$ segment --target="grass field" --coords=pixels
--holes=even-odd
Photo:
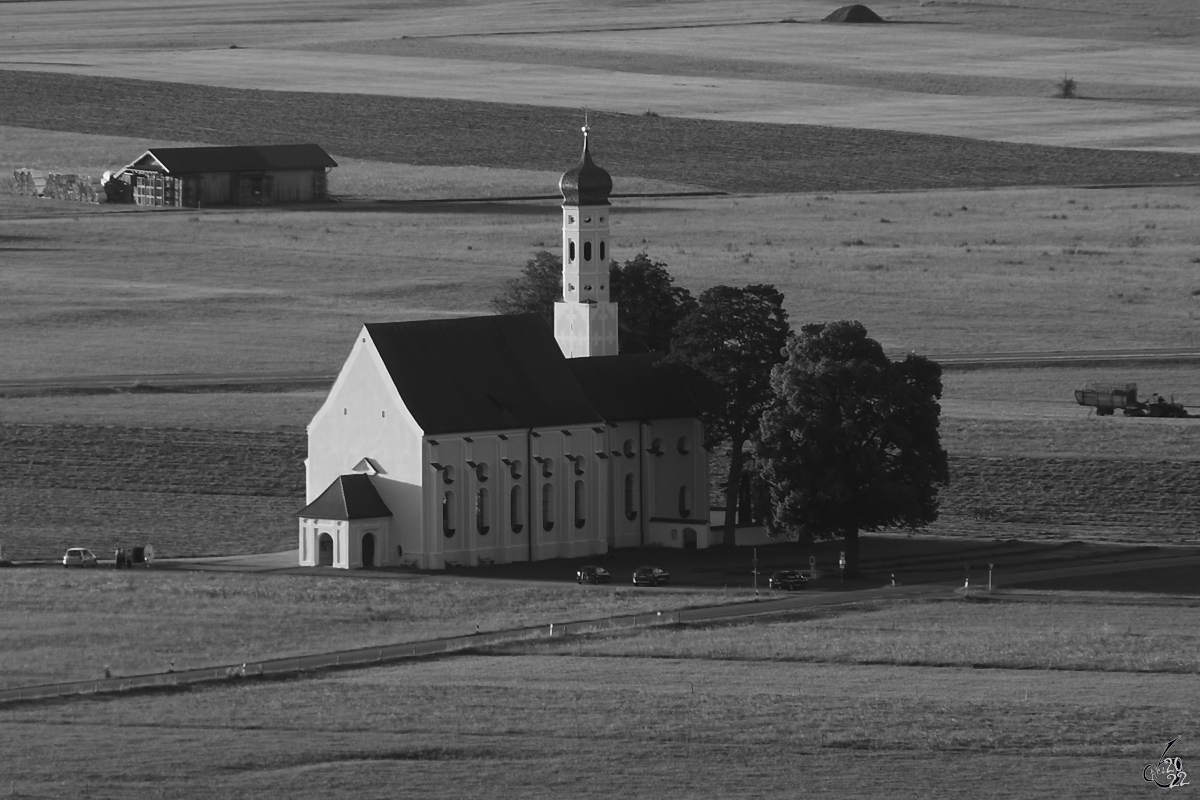
[[[115,676],[228,664],[276,656],[285,657],[504,629],[743,600],[753,596],[750,588],[647,592],[627,587],[589,591],[568,582],[536,585],[406,576],[382,580],[348,580],[328,577],[133,570],[6,569],[0,582],[0,597],[7,611],[0,627],[0,688],[103,678],[107,669]]]
[[[1190,611],[1104,605],[1076,607],[949,604],[841,609],[831,616],[560,643],[547,652],[465,657],[275,683],[19,707],[0,711],[1,752],[15,796],[174,797],[292,796],[538,797],[609,797],[634,785],[638,796],[688,797],[813,795],[847,797],[1036,797],[1127,797],[1143,789],[1142,768],[1156,761],[1167,741],[1184,733],[1175,750],[1186,766],[1195,754],[1186,734],[1199,723],[1194,672],[1195,641],[1175,636],[1196,626]],[[1044,669],[1066,643],[1071,652],[1107,658],[1098,669]],[[945,658],[941,666],[913,666],[907,660],[929,663],[920,646],[923,631],[932,632],[932,650]],[[1000,654],[1001,668],[977,669],[969,661],[982,652]],[[52,763],[41,755],[51,746],[60,754]]]
[[[340,163],[330,187],[347,202],[328,208],[149,213],[0,195],[0,374],[10,377],[169,372],[336,371],[361,323],[488,312],[488,299],[537,250],[558,248],[560,213],[555,201],[494,202],[506,196],[554,195],[558,175],[577,159],[583,105],[596,132],[593,152],[624,194],[719,189],[733,197],[616,199],[613,246],[622,260],[645,249],[694,292],[717,283],[775,282],[795,323],[856,317],[891,350],[935,353],[1191,346],[1200,330],[1198,213],[1200,24],[1191,0],[1040,0],[873,5],[893,26],[817,26],[835,4],[798,0],[547,3],[518,0],[388,3],[102,0],[92,3],[7,3],[0,58],[0,171],[28,167],[99,175],[157,144],[319,141]],[[1195,599],[1112,601],[1095,590],[1195,592],[1195,568],[1064,579],[1038,589],[1081,591],[1047,598],[1011,591],[1001,601],[863,605],[744,623],[601,637],[300,680],[0,708],[0,793],[20,797],[549,797],[554,796],[1131,797],[1168,741],[1192,764],[1198,703]],[[741,597],[746,590],[643,592],[463,579],[349,580],[307,576],[26,568],[0,570],[0,685],[228,662]],[[291,547],[306,424],[321,392],[0,397],[0,537],[6,557],[54,557],[67,545],[154,544],[160,555]],[[1071,390],[1089,378],[1128,381],[1200,405],[1195,366],[948,372],[943,431],[954,473],[935,532],[978,540],[875,540],[863,555],[879,571],[960,570],[959,561],[1073,564],[1084,540],[1196,543],[1200,426],[1193,421],[1098,419],[1071,403]],[[1081,100],[1050,98],[1064,74],[1078,79]]]
[[[59,407],[59,416],[37,425],[0,424],[0,540],[9,559],[55,559],[68,547],[85,545],[106,556],[118,547],[151,543],[162,557],[265,552],[295,548],[295,513],[302,504],[305,437],[299,428],[321,399],[316,392],[295,396],[271,394],[217,395],[228,403],[202,395],[155,395],[160,405],[133,402],[148,396],[74,397],[69,404],[56,404],[53,397],[0,400],[5,419],[21,418],[21,408]],[[952,482],[942,492],[941,517],[927,530],[936,535],[1041,541],[1068,540],[1157,544],[1192,544],[1200,537],[1200,499],[1192,489],[1200,479],[1200,425],[1193,420],[1101,419],[1076,406],[1068,414],[1055,414],[1062,404],[1045,397],[1025,401],[1046,406],[1042,415],[1004,416],[1005,408],[989,407],[985,416],[946,416],[942,440],[950,453]],[[204,412],[203,428],[144,427],[146,417]],[[271,425],[259,432],[226,430],[229,418],[277,420],[286,408],[296,415],[291,426]],[[64,424],[91,413],[90,425]],[[283,400],[283,408],[263,407]],[[112,409],[125,415],[114,420]]]
[[[502,102],[639,114],[649,110],[665,116],[882,129],[1051,144],[1200,150],[1190,117],[1197,104],[1195,47],[1200,31],[1185,0],[1159,1],[1151,11],[1117,0],[1063,3],[1039,0],[1014,6],[973,2],[910,4],[890,3],[877,9],[896,26],[814,25],[832,9],[823,2],[720,2],[567,4],[504,0],[452,4],[453,12],[421,2],[347,8],[325,2],[305,3],[303,11],[276,1],[242,6],[219,0],[138,16],[135,5],[101,3],[67,14],[52,6],[17,7],[11,22],[21,33],[0,44],[0,65],[10,68],[239,88],[417,97],[440,100]],[[1067,72],[1081,80],[1083,99],[1070,104],[1052,98],[1054,83]]]
[[[537,249],[557,250],[560,212],[553,201],[514,203],[381,204],[301,211],[208,210],[202,213],[145,213],[0,195],[0,234],[8,268],[0,276],[0,329],[10,346],[0,356],[0,366],[9,377],[177,372],[336,371],[361,323],[489,312],[488,301]],[[889,349],[925,352],[1129,348],[1195,345],[1200,314],[1195,263],[1200,253],[1192,228],[1198,202],[1189,189],[1064,190],[1009,189],[996,191],[619,200],[614,210],[614,254],[623,260],[643,250],[667,264],[679,283],[697,292],[716,283],[770,282],[781,288],[794,323],[856,317]],[[1178,385],[1160,389],[1181,394],[1194,389]]]

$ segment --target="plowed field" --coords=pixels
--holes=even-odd
[[[467,101],[346,94],[265,91],[30,72],[0,71],[0,100],[4,124],[61,131],[230,145],[313,142],[338,155],[408,164],[535,169],[570,163],[577,157],[579,112],[569,109]],[[1200,156],[1172,153],[1050,147],[888,131],[797,125],[727,122],[592,112],[592,126],[604,130],[603,160],[610,173],[740,192],[870,191],[978,187],[1190,182],[1200,179]]]
[[[0,425],[0,541],[10,559],[52,558],[73,544],[87,546],[105,558],[118,546],[153,544],[157,556],[178,556],[272,551],[294,546],[295,513],[303,504],[304,435],[295,434],[107,427]]]
[[[6,557],[15,559],[56,558],[67,546],[84,545],[107,557],[115,547],[152,543],[160,556],[261,552],[294,547],[295,513],[303,504],[303,434],[45,425],[5,425],[0,428],[0,537]],[[1162,544],[1200,541],[1200,462],[1144,461],[1056,458],[951,456],[952,484],[944,491],[942,516],[929,533],[986,538],[1053,539]]]

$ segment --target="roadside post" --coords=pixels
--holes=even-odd
[[[989,594],[991,593],[993,588],[993,584],[992,575],[994,567],[994,563],[988,563],[988,590]]]
[[[755,597],[756,601],[758,598],[759,594],[758,594],[757,579],[758,574],[756,548],[752,548],[752,564],[753,582]]]
[[[965,574],[964,591],[964,595],[969,594],[969,564],[964,565]]]
[[[844,572],[846,564],[846,559],[845,550],[839,552],[839,566],[840,574],[839,583],[844,583]]]
[[[809,579],[813,581],[816,577],[815,556],[810,555],[809,560]]]

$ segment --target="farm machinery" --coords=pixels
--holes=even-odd
[[[1148,401],[1138,401],[1136,383],[1116,384],[1108,384],[1089,382],[1084,389],[1074,391],[1077,404],[1093,407],[1098,416],[1113,415],[1119,408],[1125,416],[1139,417],[1184,418],[1191,416],[1184,405],[1174,402],[1173,398],[1169,401],[1160,395],[1153,393]]]

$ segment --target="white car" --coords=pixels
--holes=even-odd
[[[63,556],[62,563],[65,568],[73,566],[88,567],[97,567],[97,558],[88,548],[69,548]]]

